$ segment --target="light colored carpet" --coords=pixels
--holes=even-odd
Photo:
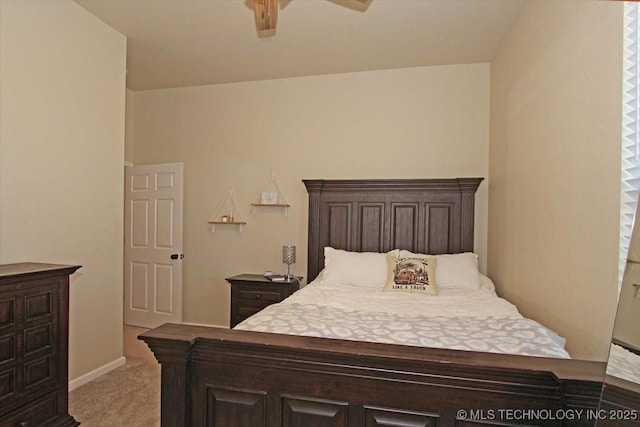
[[[70,392],[69,397],[69,413],[85,427],[113,427],[117,426],[128,427],[160,427],[160,366],[145,343],[137,339],[138,335],[147,329],[128,326],[124,326],[124,354],[127,360],[126,364]]]

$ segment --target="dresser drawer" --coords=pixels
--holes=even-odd
[[[0,421],[0,427],[32,427],[44,425],[52,421],[57,417],[59,412],[58,403],[58,397],[57,393],[52,393],[23,406],[4,417]]]

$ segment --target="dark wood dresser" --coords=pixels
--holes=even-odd
[[[0,427],[75,426],[80,424],[68,412],[68,328],[69,276],[81,266],[32,263],[13,264],[0,265]]]
[[[298,290],[301,278],[295,277],[288,281],[273,281],[266,279],[263,275],[249,274],[243,274],[225,279],[231,284],[231,308],[230,327],[232,328],[247,318],[272,304],[280,302]]]

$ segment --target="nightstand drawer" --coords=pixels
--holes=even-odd
[[[265,306],[274,303],[281,301],[283,298],[281,292],[248,290],[240,289],[237,294],[238,302],[241,304],[249,303],[247,304],[256,304]]]
[[[299,289],[299,283],[301,278],[295,277],[288,281],[271,281],[260,275],[244,274],[225,279],[231,284],[231,306],[230,327],[233,327],[242,321],[272,304],[280,302]]]

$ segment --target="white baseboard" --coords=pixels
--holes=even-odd
[[[111,371],[125,364],[127,359],[123,356],[96,369],[73,380],[68,382],[69,391],[79,387]],[[182,324],[194,326],[199,326],[221,328],[228,328],[228,325],[226,326],[210,324],[205,324],[186,322],[182,322]]]
[[[69,391],[73,390],[123,365],[126,363],[126,358],[123,356],[119,358],[83,375],[73,380],[68,382]]]

